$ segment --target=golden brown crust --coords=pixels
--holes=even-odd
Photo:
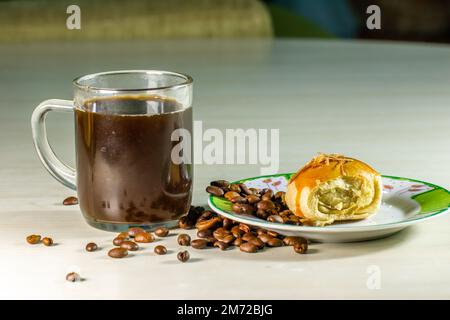
[[[317,225],[325,225],[340,220],[362,219],[374,213],[379,207],[381,200],[381,179],[379,173],[362,161],[337,154],[319,154],[292,176],[288,184],[286,195],[286,202],[291,211],[298,216],[303,218],[305,223]]]

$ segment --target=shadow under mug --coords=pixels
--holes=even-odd
[[[80,77],[73,81],[74,93],[74,101],[54,99],[47,100],[38,105],[32,114],[31,123],[34,143],[40,159],[50,174],[65,186],[77,191],[80,208],[86,220],[90,225],[100,229],[112,231],[124,231],[131,227],[139,226],[150,230],[160,226],[174,227],[179,217],[187,213],[191,204],[193,168],[191,159],[192,151],[192,78],[187,75],[172,72],[149,70],[126,70],[97,73]],[[74,113],[75,127],[76,170],[61,162],[52,150],[47,138],[45,123],[45,116],[50,111],[67,112]],[[180,129],[189,134],[189,140],[173,133]]]

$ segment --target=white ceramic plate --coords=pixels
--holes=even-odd
[[[349,242],[375,239],[387,236],[397,232],[410,225],[447,213],[450,208],[450,192],[444,188],[425,182],[413,179],[389,176],[383,176],[383,195],[381,208],[376,214],[364,220],[341,222],[323,227],[299,226],[269,222],[256,217],[234,213],[231,209],[231,202],[223,198],[213,196],[209,197],[208,204],[214,211],[223,216],[242,223],[274,231],[284,235],[302,236],[314,241],[325,242]],[[245,183],[248,187],[261,188],[269,188],[275,191],[285,191],[291,174],[278,174],[276,175],[255,177],[241,180],[235,183]]]

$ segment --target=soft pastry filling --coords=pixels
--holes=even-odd
[[[320,212],[326,214],[353,214],[361,213],[360,209],[370,205],[373,199],[375,192],[374,184],[361,177],[349,177],[343,176],[317,185],[316,192],[311,193],[314,198],[313,202],[317,205],[316,209]]]

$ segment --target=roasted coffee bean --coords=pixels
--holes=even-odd
[[[273,196],[273,191],[269,189],[269,190],[264,193],[261,198],[263,200],[271,200]]]
[[[279,211],[279,215],[282,217],[288,217],[293,214],[291,212],[290,210],[284,210],[280,212]]]
[[[271,216],[267,217],[267,221],[269,222],[276,223],[284,223],[284,221],[282,217],[278,215],[269,215]]]
[[[257,195],[251,194],[252,195],[247,195],[246,197],[247,201],[249,204],[253,204],[259,202],[260,200],[260,199]]]
[[[153,232],[159,237],[166,237],[169,233],[169,229],[165,227],[159,227]]]
[[[165,255],[167,252],[167,250],[165,246],[159,245],[154,248],[154,252],[159,255]]]
[[[91,252],[96,251],[98,248],[97,244],[92,242],[90,243],[88,243],[85,248],[87,250],[85,251]]]
[[[268,229],[267,234],[273,237],[278,237],[279,235],[279,234],[273,231],[269,230]]]
[[[239,247],[242,252],[250,253],[254,253],[257,252],[258,248],[258,247],[251,243],[247,242],[243,243],[239,246]]]
[[[197,232],[197,236],[200,238],[207,238],[211,236],[212,236],[213,233],[212,230],[208,229],[206,230],[200,230]]]
[[[217,181],[213,181],[209,184],[212,186],[214,186],[222,188],[228,188],[230,184],[228,181],[224,180],[215,180]]]
[[[259,228],[256,230],[256,235],[259,236],[259,235],[267,233],[267,231],[265,229]]]
[[[301,254],[305,254],[307,252],[308,246],[307,242],[298,242],[300,243],[295,243],[293,247],[295,252]]]
[[[250,232],[251,230],[250,226],[246,225],[247,224],[240,223],[239,225],[239,229],[240,229],[245,233]]]
[[[191,241],[191,239],[189,235],[187,234],[180,234],[177,239],[178,244],[182,246],[189,246]]]
[[[139,248],[138,244],[132,241],[124,240],[120,245],[120,247],[125,249],[129,251],[137,251]]]
[[[270,210],[275,209],[275,204],[270,200],[262,200],[256,204],[257,208],[257,209],[266,211]]]
[[[280,191],[279,191],[275,193],[274,198],[277,199],[282,199],[284,197],[285,193],[286,192]]]
[[[209,236],[203,239],[207,241],[207,245],[209,246],[213,246],[213,244],[218,240],[212,235],[210,236]]]
[[[78,198],[73,196],[70,196],[63,200],[63,205],[67,205],[65,206],[72,205],[77,205],[78,203]]]
[[[243,243],[245,242],[241,239],[243,238],[236,238],[233,243],[233,245],[238,246],[239,246]]]
[[[240,185],[238,184],[231,184],[229,187],[230,190],[236,192],[236,193],[240,193],[241,191]]]
[[[53,244],[53,239],[49,237],[45,237],[42,239],[42,243],[46,246],[52,246]]]
[[[198,219],[197,222],[200,221],[208,220],[209,219],[214,217],[215,215],[214,213],[208,210],[207,210],[203,212]]]
[[[202,230],[213,229],[220,225],[221,221],[222,220],[218,217],[214,217],[212,218],[207,220],[199,221],[196,223],[196,227],[198,230]]]
[[[109,256],[112,258],[123,258],[127,256],[129,251],[124,248],[118,247],[116,248],[112,248],[114,249],[109,250],[108,255]]]
[[[238,197],[235,197],[229,200],[233,203],[245,203],[247,202],[246,198],[240,196],[236,196]]]
[[[224,218],[222,222],[223,226],[226,230],[230,230],[234,225],[234,222],[230,219],[226,218]]]
[[[180,251],[177,255],[178,260],[183,263],[188,261],[190,257],[190,255],[188,251]]]
[[[141,232],[143,233],[139,233],[134,237],[134,241],[136,242],[143,243],[150,243],[154,241],[155,239],[153,235],[151,233],[147,232]]]
[[[251,205],[243,203],[244,204],[238,203],[234,203],[232,207],[233,212],[243,214],[250,214],[254,212],[254,207]]]
[[[307,240],[305,238],[292,236],[288,236],[284,238],[283,241],[285,245],[292,246],[298,243],[307,243]]]
[[[206,189],[207,192],[213,195],[218,197],[222,197],[224,194],[224,190],[218,187],[214,186],[208,186]]]
[[[270,213],[265,211],[265,210],[258,209],[256,213],[256,216],[264,220],[266,220],[270,215]]]
[[[240,186],[240,188],[242,191],[243,192],[248,195],[251,195],[255,193],[247,187],[244,183],[242,183],[238,186]]]
[[[189,220],[186,215],[179,218],[178,224],[179,228],[184,229],[191,229],[195,226],[194,225],[193,221]]]
[[[273,237],[267,241],[266,244],[271,247],[279,247],[283,245],[283,241],[277,238],[273,238]]]
[[[70,282],[74,282],[82,280],[81,279],[80,275],[75,272],[71,272],[66,275],[66,280]]]
[[[229,244],[221,241],[217,241],[214,243],[214,247],[216,247],[221,248],[219,249],[223,251],[226,250],[229,246]]]
[[[248,243],[250,243],[254,245],[260,249],[264,247],[265,246],[264,242],[260,239],[256,237],[252,238],[251,237],[248,241]]]
[[[128,240],[130,236],[129,236],[128,232],[122,232],[120,233],[115,237],[121,239]]]
[[[207,241],[204,239],[195,239],[191,241],[191,246],[196,249],[204,249],[207,245]]]
[[[139,227],[133,227],[128,230],[128,235],[132,238],[136,236],[138,234],[146,232],[145,230]]]
[[[242,231],[238,225],[231,227],[231,232],[234,237],[237,238],[242,236],[245,232],[243,230]]]
[[[231,232],[223,228],[219,228],[215,230],[213,234],[216,239],[223,242],[228,243],[226,244],[233,242],[235,238],[231,233]]]
[[[26,241],[30,244],[38,244],[41,240],[41,236],[39,235],[30,235],[26,237]]]
[[[262,241],[267,244],[271,239],[273,239],[275,238],[271,236],[266,233],[261,233],[263,234],[258,235],[258,238]]]
[[[251,232],[249,232],[245,233],[242,237],[243,240],[245,241],[249,241],[249,240],[257,237]]]
[[[203,211],[204,211],[202,207],[197,207],[191,206],[189,210],[187,215],[186,216],[187,219],[193,222],[195,222],[199,217]]]
[[[224,194],[224,198],[225,198],[230,201],[234,198],[236,197],[240,197],[240,194],[237,192],[233,191],[229,191]]]
[[[117,237],[113,239],[113,244],[116,246],[120,246],[122,242],[128,240],[128,238],[126,239]]]
[[[256,188],[249,188],[250,191],[255,195],[261,196],[260,195],[260,191]]]

